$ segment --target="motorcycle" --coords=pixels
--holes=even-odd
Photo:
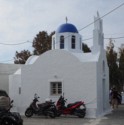
[[[80,101],[73,103],[71,103],[66,106],[65,105],[65,104],[67,100],[68,99],[64,99],[64,96],[60,96],[60,97],[57,102],[56,105],[57,112],[57,116],[64,115],[74,115],[79,117],[80,118],[84,118],[86,113],[86,107],[84,103],[85,102]],[[81,108],[82,107],[84,108]]]
[[[51,118],[55,118],[56,116],[56,107],[54,103],[56,102],[48,101],[44,102],[46,103],[37,104],[37,102],[39,102],[38,98],[40,97],[34,97],[34,98],[29,107],[26,109],[25,114],[26,117],[30,117],[34,115],[33,114],[40,116],[41,115],[46,116],[50,116]]]
[[[12,99],[10,106],[11,107],[7,110],[2,108],[0,110],[0,125],[23,125],[23,121],[19,113],[17,112],[10,112],[10,108],[11,109],[13,105],[12,106],[13,101]]]

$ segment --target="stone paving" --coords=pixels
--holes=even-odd
[[[74,117],[64,116],[58,117],[54,119],[42,117],[35,117],[29,118],[23,117],[24,123],[24,125],[124,125],[124,105],[120,105],[118,109],[114,110],[109,114],[103,117],[95,119],[82,118]]]

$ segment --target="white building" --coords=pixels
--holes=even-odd
[[[0,89],[5,90],[8,94],[9,92],[9,75],[13,74],[16,70],[20,68],[22,65],[16,64],[6,64],[0,63]]]
[[[56,31],[55,35],[52,38],[52,50],[48,51],[43,54],[39,56],[33,56],[28,59],[26,64],[15,73],[10,76],[10,95],[12,99],[14,99],[15,104],[16,108],[20,113],[24,114],[25,110],[29,105],[32,100],[35,93],[36,93],[40,96],[40,100],[43,101],[48,97],[55,101],[57,101],[60,95],[64,93],[65,98],[67,98],[69,103],[81,100],[85,102],[87,107],[87,113],[86,117],[95,118],[103,115],[110,111],[109,100],[109,74],[107,62],[106,57],[106,53],[104,49],[104,39],[102,27],[102,21],[99,17],[99,15],[97,12],[97,17],[95,17],[94,24],[95,27],[93,31],[93,45],[91,53],[82,53],[82,40],[81,36],[76,28],[73,24],[66,23],[61,25]]]

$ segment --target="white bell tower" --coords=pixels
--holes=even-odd
[[[79,34],[77,29],[73,24],[67,23],[67,19],[66,18],[66,23],[59,26],[57,30],[56,29],[56,33],[52,36],[52,50],[57,49],[61,49],[66,50],[72,52],[82,52],[82,36]]]
[[[92,53],[96,53],[104,49],[104,36],[103,32],[102,19],[100,17],[98,12],[97,11],[97,15],[98,16],[94,17],[94,24],[93,37],[93,42]]]

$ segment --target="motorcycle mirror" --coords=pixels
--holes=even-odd
[[[15,101],[13,100],[12,99],[10,103],[13,103]]]

